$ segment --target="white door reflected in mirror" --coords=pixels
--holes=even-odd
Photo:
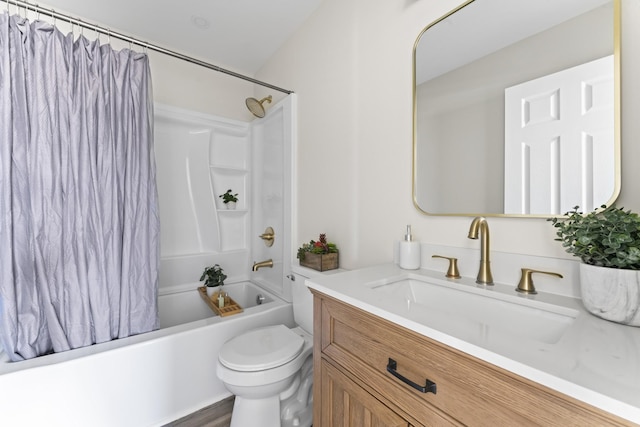
[[[615,189],[614,134],[614,59],[612,55],[510,87],[505,90],[505,214],[549,214],[560,215],[578,206],[585,212],[593,210],[608,202]]]

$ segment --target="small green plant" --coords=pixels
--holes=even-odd
[[[223,199],[223,203],[226,204],[230,202],[237,202],[238,200],[238,193],[232,193],[232,189],[228,189],[224,194],[219,195],[219,197]]]
[[[567,218],[553,218],[549,219],[557,229],[557,241],[561,241],[563,246],[567,252],[581,259],[584,263],[597,266],[624,269],[640,270],[640,218],[637,214],[622,208],[617,208],[613,205],[609,207],[602,205],[602,210],[597,210],[585,215],[578,211],[578,206],[574,207],[573,211],[567,212]]]
[[[324,254],[333,253],[337,253],[338,251],[336,244],[326,241],[326,234],[319,234],[319,241],[312,240],[308,243],[303,244],[297,251],[297,257],[300,261],[304,261],[306,253]]]
[[[224,274],[224,270],[217,264],[213,265],[215,266],[206,267],[200,279],[205,281],[204,285],[208,287],[215,287],[224,285],[224,281],[228,276]]]

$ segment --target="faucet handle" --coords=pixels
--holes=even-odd
[[[449,257],[438,255],[432,255],[432,258],[440,258],[449,260],[449,266],[445,276],[449,278],[461,278],[458,268],[457,262],[457,258],[453,257]]]
[[[273,228],[269,226],[265,229],[264,233],[258,236],[258,237],[264,241],[265,246],[269,247],[273,246],[275,237],[275,233]]]
[[[543,271],[526,268],[521,268],[521,277],[518,285],[515,291],[527,294],[537,294],[533,283],[532,274],[535,273],[539,273],[551,275],[563,278],[561,274],[553,272]]]

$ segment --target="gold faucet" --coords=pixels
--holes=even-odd
[[[258,269],[266,267],[273,268],[273,260],[271,259],[270,259],[263,261],[259,262],[255,262],[252,267],[252,271],[258,271]]]
[[[493,280],[490,265],[490,236],[488,224],[484,217],[475,217],[472,222],[469,229],[468,238],[473,239],[478,239],[478,231],[480,231],[481,247],[481,253],[480,266],[476,281],[477,284],[493,285]]]

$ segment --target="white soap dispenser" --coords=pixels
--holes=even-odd
[[[400,247],[399,266],[403,269],[419,269],[421,261],[421,247],[419,242],[413,240],[413,237],[411,233],[411,225],[407,225],[407,230],[403,241],[400,242]]]

